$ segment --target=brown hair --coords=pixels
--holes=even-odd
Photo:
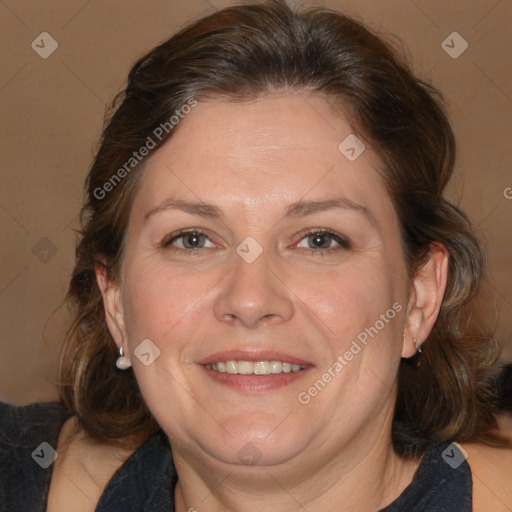
[[[160,428],[145,405],[132,371],[116,370],[117,351],[106,324],[102,298],[95,279],[95,266],[104,265],[110,279],[118,280],[129,214],[143,165],[125,165],[151,136],[157,150],[179,126],[164,133],[161,140],[154,136],[155,129],[179,113],[187,102],[210,97],[232,100],[249,100],[274,91],[295,90],[321,94],[347,113],[355,133],[377,152],[381,159],[383,177],[400,221],[404,255],[411,277],[424,261],[433,242],[443,243],[450,255],[448,284],[440,314],[421,356],[403,360],[399,373],[397,402],[393,426],[394,449],[403,454],[422,450],[431,439],[441,438],[462,441],[484,439],[495,425],[490,368],[497,359],[498,343],[471,320],[469,311],[484,270],[484,254],[473,235],[466,216],[442,196],[455,163],[455,140],[439,93],[431,84],[414,76],[409,66],[388,43],[353,18],[321,8],[294,11],[281,1],[269,1],[226,8],[191,24],[140,59],[130,71],[127,88],[116,99],[86,184],[87,196],[82,215],[82,230],[68,295],[75,317],[66,339],[61,359],[60,390],[62,401],[77,417],[80,425],[92,439],[114,445],[136,446]]]

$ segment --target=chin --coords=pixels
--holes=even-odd
[[[222,423],[223,429],[216,429],[214,436],[199,441],[202,447],[215,458],[225,463],[246,466],[272,466],[286,463],[303,450],[308,443],[306,433],[303,428],[289,424],[276,416],[267,416],[263,418],[253,416],[249,418],[234,418]],[[204,430],[202,434],[204,438]]]

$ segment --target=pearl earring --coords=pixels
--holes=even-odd
[[[131,367],[131,363],[128,357],[124,356],[123,349],[124,348],[120,347],[119,352],[119,356],[116,361],[116,367],[121,370],[126,370]]]

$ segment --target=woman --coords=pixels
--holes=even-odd
[[[506,470],[512,461],[510,449],[498,448],[491,368],[497,359],[497,342],[474,325],[468,312],[483,270],[483,254],[464,215],[441,196],[454,167],[455,142],[437,90],[413,76],[389,46],[357,22],[340,14],[319,9],[294,12],[282,2],[275,1],[229,8],[197,21],[143,57],[132,69],[126,91],[119,97],[88,178],[82,232],[69,292],[75,316],[65,344],[61,364],[61,404],[35,404],[21,409],[4,405],[3,459],[17,461],[16,469],[7,469],[3,499],[17,510],[115,511],[119,510],[234,511],[465,511],[511,510]]]

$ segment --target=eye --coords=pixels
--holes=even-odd
[[[323,253],[327,252],[328,253],[343,249],[347,249],[350,248],[350,242],[338,234],[324,229],[317,229],[308,231],[297,245],[297,247],[301,247],[309,249],[312,249],[314,254]]]
[[[205,233],[195,230],[189,231],[182,231],[173,236],[162,243],[162,247],[172,249],[173,248],[177,250],[192,250],[210,247],[215,247],[215,245],[210,241]],[[205,245],[208,241],[210,245]]]

